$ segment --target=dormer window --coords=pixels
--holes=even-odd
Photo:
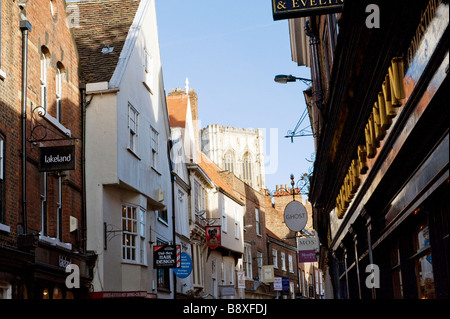
[[[152,57],[148,50],[144,48],[143,60],[144,58],[143,65],[144,69],[143,82],[144,86],[152,93],[151,89],[152,85],[152,75],[153,77],[152,70],[152,66],[153,62]]]

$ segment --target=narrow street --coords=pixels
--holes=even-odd
[[[0,299],[27,300],[67,300],[99,302],[111,311],[127,305],[164,307],[169,315],[223,317],[253,316],[270,318],[309,304],[308,311],[329,310],[348,305],[342,300],[383,302],[401,299],[448,299],[449,285],[449,67],[449,2],[444,0],[396,1],[341,0],[307,1],[101,0],[0,0]]]

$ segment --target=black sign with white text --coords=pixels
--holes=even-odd
[[[181,265],[181,260],[180,256],[181,252],[181,246],[177,245],[164,245],[162,246],[154,246],[153,249],[154,268],[179,268]]]
[[[70,145],[68,146],[39,147],[39,171],[56,171],[75,170],[75,145]]]

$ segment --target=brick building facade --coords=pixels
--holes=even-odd
[[[241,201],[243,201],[245,206],[244,219],[244,257],[243,255],[245,277],[246,279],[245,298],[269,298],[273,297],[269,292],[270,286],[262,281],[262,266],[268,265],[267,243],[266,228],[265,199],[264,194],[254,189],[249,185],[234,175],[234,173],[227,171],[223,171],[219,173],[229,186],[231,186]]]
[[[85,217],[83,194],[83,128],[81,94],[78,83],[78,56],[68,21],[66,2],[61,0],[16,2],[10,1],[1,1],[0,108],[1,181],[0,222],[0,294],[9,298],[80,298],[87,292],[90,281],[90,266],[96,257],[86,255],[84,227]],[[40,171],[38,167],[40,147],[70,146],[75,149],[70,161],[75,161],[75,169],[63,171]],[[80,289],[69,290],[65,284],[67,275],[66,266],[70,264],[77,265],[80,273]]]

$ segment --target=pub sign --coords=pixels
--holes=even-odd
[[[206,234],[206,242],[207,246],[211,249],[215,249],[221,246],[221,226],[208,226],[205,228]]]

